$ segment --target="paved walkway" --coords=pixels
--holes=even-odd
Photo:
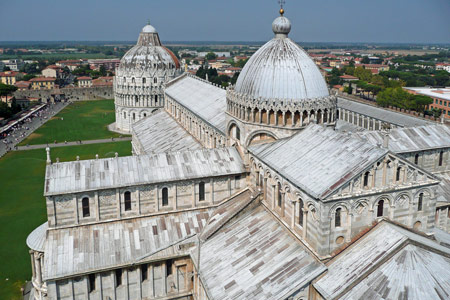
[[[133,139],[130,137],[123,137],[121,138],[100,139],[94,140],[90,140],[80,141],[61,143],[55,143],[36,145],[20,146],[13,150],[16,151],[31,150],[36,149],[44,149],[47,147],[53,148],[60,147],[73,146],[82,145],[95,144],[108,143],[124,141],[130,141]]]

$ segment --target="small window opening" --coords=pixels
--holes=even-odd
[[[199,201],[204,201],[205,199],[205,184],[204,182],[200,182],[199,185]]]
[[[417,166],[419,162],[419,154],[416,154],[414,160],[414,162]]]
[[[396,181],[400,181],[401,167],[397,167],[396,176]]]
[[[380,200],[378,203],[377,210],[377,217],[381,217],[383,216],[384,204],[384,200]]]
[[[278,206],[281,207],[282,205],[282,188],[280,183],[278,183],[277,186],[277,191],[278,189],[277,194]]]
[[[166,272],[167,276],[171,275],[172,273],[172,269],[173,261],[171,260],[167,260],[166,265]]]
[[[442,166],[443,164],[443,151],[440,151],[439,156],[439,166]]]
[[[130,211],[131,209],[131,192],[128,191],[124,193],[124,201],[125,211]]]
[[[117,287],[122,285],[122,271],[121,269],[117,269],[118,270],[115,270],[116,286]]]
[[[363,185],[364,187],[368,187],[369,183],[369,180],[370,172],[366,172],[364,175]]]
[[[418,205],[418,211],[422,211],[423,202],[423,198],[424,194],[422,193],[419,194]]]
[[[89,217],[90,215],[89,198],[85,197],[82,200],[82,209],[83,217]]]
[[[303,205],[304,205],[302,200],[300,198],[299,205],[299,209],[298,214],[299,212],[298,220],[298,224],[301,226],[303,226]]]
[[[342,209],[341,208],[337,208],[335,214],[335,227],[340,227],[341,225],[341,213]]]
[[[141,265],[141,277],[142,281],[144,281],[148,279],[148,264],[143,264],[145,265]]]
[[[146,84],[146,78],[142,78],[142,83],[145,84]]]
[[[168,188],[164,187],[162,190],[162,206],[168,206]]]
[[[88,275],[89,289],[89,293],[93,292],[96,289],[95,274],[90,274]]]

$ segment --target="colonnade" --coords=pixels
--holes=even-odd
[[[391,129],[397,128],[398,126],[394,124],[382,121],[378,119],[352,111],[342,108],[338,108],[338,119],[368,130],[381,130],[385,127],[389,127]]]
[[[187,131],[195,138],[202,143],[203,147],[209,148],[226,147],[226,138],[224,134],[212,126],[208,124],[202,119],[180,104],[166,95],[166,103],[165,107],[167,112]]]

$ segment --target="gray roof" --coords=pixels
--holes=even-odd
[[[159,153],[180,151],[200,149],[202,148],[201,144],[196,140],[184,129],[164,110],[161,110],[143,119],[138,122],[134,123],[132,127],[133,137],[139,144],[146,154],[154,154]]]
[[[400,127],[409,127],[420,126],[424,125],[435,124],[434,122],[428,121],[400,113],[395,112],[374,106],[338,97],[337,106],[338,108],[342,108],[359,113],[359,114],[371,117],[378,120],[396,125]]]
[[[444,148],[450,148],[450,127],[443,125],[433,124],[435,125],[429,125],[410,128],[398,128],[390,130],[389,137],[389,150],[396,153],[401,153],[414,152]],[[362,137],[374,145],[383,145],[383,133],[379,131],[367,131],[356,134],[357,136]]]
[[[437,194],[437,198],[438,206],[442,204],[446,205],[450,204],[450,174],[448,173],[438,173],[440,174],[435,174],[438,178],[440,180],[440,184],[438,186],[436,194]]]
[[[267,144],[252,146],[248,150],[293,184],[317,199],[323,199],[346,182],[362,172],[378,160],[386,155],[389,150],[376,147],[349,134],[343,134],[322,126],[313,124],[292,137]]]
[[[201,245],[200,254],[200,277],[210,299],[220,300],[225,299],[285,299],[293,293],[305,286],[325,270],[325,266],[319,262],[281,225],[273,217],[263,206],[245,209],[235,218],[231,220]]]
[[[339,254],[328,263],[328,272],[313,285],[325,299],[439,299],[438,295],[444,296],[440,299],[448,299],[450,287],[450,249],[442,246],[428,238],[385,221],[383,221],[349,247]]]
[[[47,166],[45,180],[45,196],[78,192],[138,185],[210,177],[244,173],[245,169],[238,151],[234,148],[220,148],[216,149],[208,149],[151,155],[132,156],[124,157],[56,163]]]
[[[32,250],[42,252],[44,252],[44,245],[46,237],[46,233],[48,228],[48,222],[45,222],[30,233],[27,238],[26,241],[27,246]]]
[[[226,112],[227,108],[226,99],[226,90],[215,86],[201,79],[191,75],[185,74],[168,83],[164,93],[175,100],[180,104],[192,112],[224,134],[226,131]]]
[[[279,99],[295,101],[301,101],[302,99],[326,97],[329,96],[328,87],[319,69],[315,63],[302,48],[289,38],[287,36],[291,27],[289,20],[284,17],[278,17],[273,24],[273,29],[277,36],[265,44],[252,56],[243,69],[236,83],[235,89],[238,93],[246,95],[254,99],[263,98],[260,100],[275,99]]]
[[[159,216],[140,218],[90,225],[78,226],[69,228],[49,230],[45,246],[44,264],[45,268],[43,276],[45,280],[60,278],[124,266],[144,261],[146,257],[164,250],[166,255],[173,255],[177,254],[165,251],[168,247],[185,240],[200,232],[209,218],[208,210],[185,212]]]

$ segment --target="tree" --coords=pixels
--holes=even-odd
[[[12,85],[8,85],[1,83],[0,84],[0,96],[7,96],[11,94],[17,90],[17,87],[16,87]]]
[[[424,113],[426,107],[431,104],[433,103],[433,99],[427,96],[419,95],[415,95],[413,96],[413,100],[414,102],[416,107],[416,111]]]
[[[370,64],[370,60],[368,56],[364,56],[361,62],[363,64]]]
[[[206,60],[213,60],[217,58],[216,54],[214,52],[210,52],[205,56]]]
[[[106,73],[106,69],[104,65],[101,65],[99,69],[99,72],[101,76],[106,76],[107,72]]]
[[[360,80],[368,82],[371,80],[372,76],[372,72],[369,70],[365,69],[362,67],[357,67],[354,72],[354,76],[359,78]]]

